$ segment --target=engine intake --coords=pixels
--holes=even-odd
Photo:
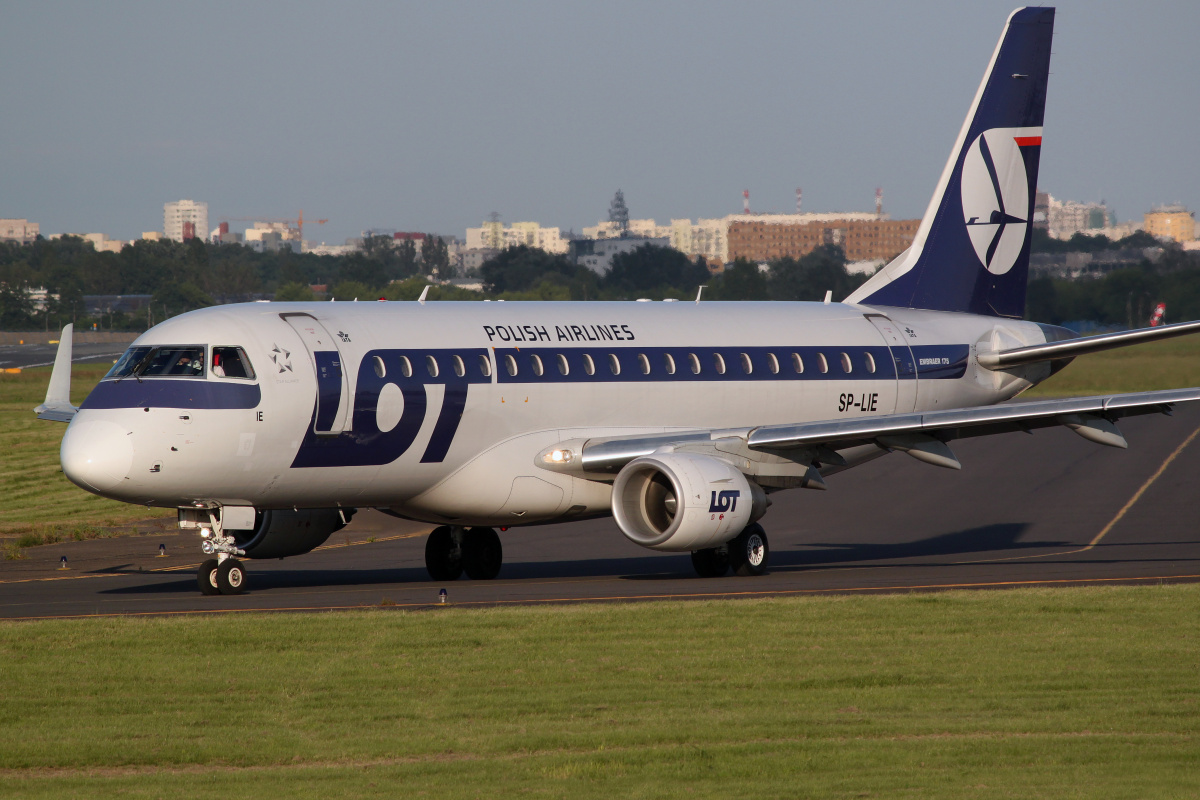
[[[327,509],[273,510],[258,510],[255,514],[254,528],[250,530],[227,530],[233,536],[238,547],[244,551],[247,558],[257,559],[280,558],[307,553],[324,543],[334,533],[346,526],[356,509]]]
[[[635,543],[648,548],[666,551],[690,551],[713,547],[730,540],[765,513],[767,500],[762,488],[752,483],[735,467],[717,458],[689,453],[666,453],[637,458],[625,465],[613,484],[612,506],[614,517],[623,534]]]

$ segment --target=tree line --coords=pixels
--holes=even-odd
[[[23,245],[0,242],[0,330],[50,329],[74,320],[81,327],[143,331],[150,322],[209,305],[258,299],[316,300],[312,285],[326,285],[325,298],[415,300],[434,276],[444,279],[452,271],[445,242],[429,236],[419,256],[411,240],[395,245],[389,237],[367,237],[361,249],[344,256],[298,254],[286,249],[259,253],[247,247],[202,242],[137,241],[117,253],[96,251],[89,242],[70,236]],[[828,290],[839,301],[867,279],[865,275],[848,273],[843,249],[827,244],[800,258],[779,258],[762,265],[738,259],[714,275],[702,258],[694,261],[675,249],[649,245],[614,256],[610,271],[601,275],[566,258],[524,245],[503,250],[479,268],[482,293],[435,282],[428,295],[430,300],[574,300],[693,299],[702,284],[706,300],[821,300]],[[1042,278],[1030,281],[1026,317],[1044,322],[1088,321],[1103,325],[1143,325],[1155,303],[1166,301],[1171,320],[1200,319],[1200,254],[1168,247],[1160,258],[1098,278],[1081,280]],[[86,315],[84,295],[151,295],[148,313]],[[1136,235],[1116,243],[1100,237],[1078,237],[1087,251],[1161,244],[1150,237]],[[26,290],[42,286],[49,294],[44,306],[38,309]],[[1064,243],[1035,236],[1035,250],[1054,251]]]

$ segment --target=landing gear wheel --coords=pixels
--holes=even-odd
[[[692,565],[699,576],[708,578],[724,576],[728,572],[730,564],[729,549],[725,546],[705,549],[691,552]]]
[[[432,531],[427,539],[425,550],[425,558],[427,570],[431,578],[436,581],[452,581],[458,579],[462,572],[462,548],[454,540],[452,529],[448,526],[440,526]]]
[[[473,580],[491,580],[497,576],[501,568],[503,560],[502,544],[495,530],[491,528],[471,528],[465,532],[463,540],[463,551],[462,566],[467,575]]]
[[[734,539],[728,543],[730,564],[737,576],[757,576],[765,573],[769,559],[769,546],[764,529],[756,523],[747,527]]]
[[[246,589],[247,577],[243,566],[239,560],[232,558],[228,558],[221,562],[216,571],[216,582],[221,594],[230,595],[240,594]]]
[[[216,576],[219,565],[218,559],[208,559],[202,563],[197,574],[197,582],[200,592],[205,595],[215,595],[220,593],[220,589],[216,582]]]

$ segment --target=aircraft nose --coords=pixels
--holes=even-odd
[[[119,486],[129,473],[133,459],[133,448],[129,431],[116,423],[104,420],[76,420],[67,430],[60,449],[60,458],[64,473],[72,482],[87,490],[102,494]]]

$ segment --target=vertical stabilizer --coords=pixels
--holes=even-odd
[[[1054,8],[1021,8],[1011,14],[911,246],[848,297],[846,302],[949,311],[1018,318],[1024,314],[1035,191],[1038,171],[1054,15]]]

